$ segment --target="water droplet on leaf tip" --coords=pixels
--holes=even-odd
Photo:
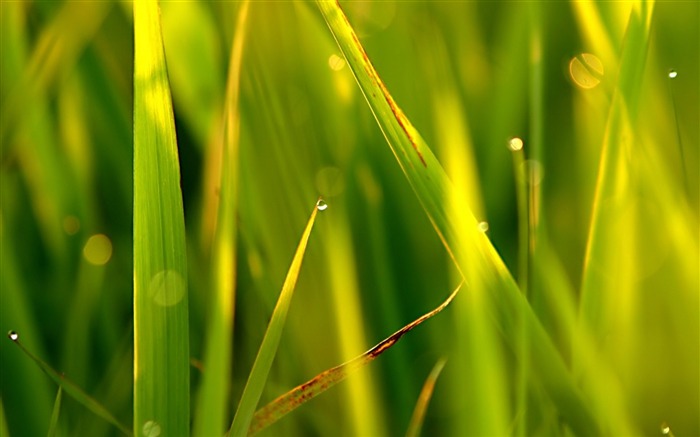
[[[665,435],[671,434],[670,433],[670,428],[666,422],[663,422],[661,425],[661,433]]]
[[[677,71],[676,71],[672,69],[672,70],[669,71],[668,76],[671,80],[672,79],[676,78],[678,74]]]
[[[316,204],[316,208],[320,211],[323,211],[327,209],[328,208],[328,204],[322,199],[320,197]]]
[[[148,420],[150,421],[145,422],[142,429],[144,435],[148,437],[156,437],[160,436],[162,430],[160,425],[156,422],[152,420]]]
[[[482,232],[486,232],[489,230],[489,226],[488,222],[484,221],[482,221],[478,223],[478,229]]]
[[[522,140],[523,139],[521,139],[517,137],[512,137],[508,142],[508,148],[512,151],[518,151],[522,149],[524,144]]]
[[[8,332],[8,338],[9,338],[13,341],[17,341],[19,337],[19,335],[16,331],[12,331],[12,330]]]

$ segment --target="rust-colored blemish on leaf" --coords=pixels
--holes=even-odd
[[[255,413],[249,431],[249,435],[255,434],[273,423],[302,404],[327,390],[344,379],[352,372],[368,364],[400,340],[406,333],[443,310],[455,297],[462,285],[461,283],[441,305],[405,326],[364,353],[340,365],[327,370],[319,374],[310,380],[296,387],[268,404]]]
[[[377,73],[364,48],[349,22],[346,15],[337,1],[335,1],[341,13],[342,18],[350,31],[350,35],[356,47],[362,56],[363,65],[368,76],[374,85],[380,88],[386,101],[400,126],[407,136],[424,167],[428,166],[423,156],[418,147],[415,130],[408,119],[392,97],[381,79]]]

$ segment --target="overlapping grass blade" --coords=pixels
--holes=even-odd
[[[82,5],[71,2],[62,4],[60,11],[49,26],[42,33],[28,62],[26,70],[16,85],[2,103],[2,112],[3,116],[0,120],[0,150],[5,153],[5,146],[14,145],[12,138],[16,131],[17,121],[22,121],[22,114],[34,110],[32,106],[43,100],[39,98],[60,76],[60,68],[74,64],[86,44],[98,29],[113,4],[106,2],[92,2]]]
[[[449,305],[462,287],[461,283],[441,305],[405,326],[364,353],[345,363],[325,371],[308,381],[296,387],[273,401],[255,413],[250,430],[251,435],[258,432],[274,423],[287,414],[308,401],[319,395],[343,380],[353,372],[367,365],[395,344],[407,333],[428,319],[436,315]]]
[[[596,408],[596,414],[606,426],[617,434],[635,435],[640,432],[632,418],[623,378],[616,376],[628,373],[625,366],[632,365],[636,371],[637,361],[629,362],[630,358],[635,356],[635,344],[626,339],[638,331],[634,311],[641,306],[643,285],[637,282],[639,276],[649,274],[641,269],[649,255],[662,252],[652,236],[639,237],[635,230],[656,214],[646,203],[653,199],[654,205],[668,200],[654,195],[650,187],[652,182],[641,175],[647,174],[644,162],[649,159],[644,151],[644,140],[637,135],[639,104],[652,23],[654,2],[641,2],[631,9],[620,64],[620,68],[606,126],[585,261],[581,296],[579,337],[587,334],[593,340],[574,349],[574,366]],[[663,186],[667,184],[667,179],[660,177],[652,183]],[[614,372],[603,372],[607,362]],[[645,347],[643,355],[649,354]]]
[[[444,367],[447,361],[444,357],[436,363],[425,382],[422,389],[417,402],[406,433],[406,437],[418,437],[424,421],[427,408],[433,393],[436,382]]]
[[[162,40],[159,10],[157,0],[134,2],[135,59],[134,64],[134,335],[134,434],[187,435],[190,427],[189,380],[189,334],[185,234],[179,166],[173,113]]]
[[[49,429],[47,433],[47,437],[53,437],[57,435],[58,428],[58,424],[62,401],[63,387],[59,386],[52,413],[49,425]]]
[[[302,236],[289,269],[266,332],[246,384],[229,432],[233,437],[238,437],[247,435],[255,410],[260,398],[280,340],[295,287],[297,281],[308,242],[318,211],[328,207],[323,200],[319,199],[312,212]]]
[[[520,319],[526,325],[534,371],[568,423],[577,435],[599,434],[599,426],[581,397],[561,357],[517,287],[504,264],[485,235],[478,230],[476,221],[470,211],[460,211],[471,225],[460,228],[460,220],[449,214],[451,184],[441,166],[417,131],[395,102],[372,65],[353,29],[336,1],[317,0],[318,5],[338,44],[346,58],[364,95],[398,162],[440,238],[468,284],[478,288],[470,291],[489,302],[488,308],[512,350],[523,359],[519,342]]]
[[[79,387],[62,374],[60,374],[45,362],[37,357],[27,349],[24,346],[19,340],[19,333],[10,330],[8,337],[31,359],[60,387],[69,395],[81,404],[91,411],[116,427],[123,433],[127,435],[131,435],[127,427],[123,425],[103,406],[97,401],[86,393]]]
[[[202,387],[199,396],[198,413],[195,419],[194,434],[203,436],[210,435],[220,435],[224,433],[226,414],[229,410],[230,372],[231,367],[233,323],[235,303],[237,221],[236,216],[238,205],[238,175],[239,117],[238,100],[243,50],[246,34],[249,2],[244,1],[240,7],[231,53],[222,133],[219,152],[223,157],[220,170],[220,196],[214,240],[211,274],[213,285],[213,296],[211,308],[211,319],[208,328]]]

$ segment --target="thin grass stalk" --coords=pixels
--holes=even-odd
[[[222,157],[220,172],[220,196],[214,240],[211,272],[214,295],[210,321],[207,332],[207,341],[204,362],[205,368],[194,427],[194,435],[223,435],[226,425],[225,421],[229,408],[229,401],[232,355],[233,325],[235,309],[236,279],[237,258],[236,258],[238,194],[238,171],[240,115],[239,110],[239,93],[243,51],[246,35],[249,1],[244,1],[240,6],[231,52],[220,147]]]
[[[442,371],[446,363],[446,359],[442,357],[434,366],[424,384],[414,410],[406,433],[406,437],[419,437],[421,429],[425,419],[425,415],[438,378]]]
[[[60,410],[61,410],[63,389],[60,385],[59,386],[53,408],[49,425],[49,429],[47,433],[47,437],[53,437],[57,435],[58,431]]]
[[[247,435],[258,403],[261,396],[278,347],[297,281],[301,268],[304,255],[318,211],[327,209],[327,204],[320,198],[313,210],[305,228],[286,277],[279,297],[261,345],[253,365],[228,434],[234,437],[243,437]]]

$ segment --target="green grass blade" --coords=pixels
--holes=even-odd
[[[31,359],[60,387],[69,395],[81,404],[91,411],[116,427],[122,432],[127,435],[131,434],[126,426],[122,425],[108,410],[97,401],[86,393],[79,387],[62,374],[60,374],[45,362],[37,357],[27,349],[24,346],[19,340],[19,334],[14,331],[10,331],[7,336]]]
[[[59,386],[52,413],[49,426],[49,429],[47,433],[47,437],[54,437],[57,433],[59,416],[62,402],[62,398],[63,390],[61,386]]]
[[[646,202],[654,198],[653,209],[671,211],[675,206],[662,207],[670,198],[655,196],[644,174],[654,175],[653,185],[665,186],[666,182],[659,172],[647,172],[643,163],[647,160],[643,138],[638,137],[639,100],[642,93],[642,78],[649,48],[654,2],[643,2],[631,9],[620,64],[620,69],[606,125],[583,273],[580,311],[581,335],[589,335],[593,341],[589,347],[600,357],[597,361],[590,358],[591,354],[580,345],[574,351],[574,365],[585,385],[586,391],[596,407],[596,414],[609,430],[619,435],[640,433],[631,419],[631,410],[624,387],[624,378],[615,375],[628,375],[638,371],[637,361],[633,360],[635,344],[626,338],[639,330],[634,323],[634,308],[643,303],[644,286],[638,283],[638,275],[647,275],[643,270],[649,257],[643,255],[662,251],[651,236],[640,237],[635,231],[653,220],[654,216]],[[613,372],[605,379],[601,366],[609,362]],[[664,233],[661,228],[652,232]],[[632,364],[627,371],[623,366]],[[644,355],[649,352],[643,347]]]
[[[173,113],[162,40],[158,2],[149,0],[134,3],[135,58],[134,65],[134,337],[134,430],[136,435],[189,435],[189,338],[185,232],[177,148]]]
[[[202,387],[199,397],[198,414],[195,420],[194,435],[222,435],[225,430],[225,419],[229,409],[230,372],[232,356],[233,323],[235,303],[237,222],[236,213],[238,206],[238,156],[240,119],[238,101],[243,50],[246,34],[249,2],[244,1],[240,7],[230,58],[223,134],[221,138],[222,160],[219,172],[221,176],[220,185],[221,189],[216,232],[213,243],[212,275],[214,295],[211,311],[211,320],[208,328]]]
[[[249,433],[254,434],[271,425],[293,410],[324,392],[343,380],[353,372],[367,365],[395,344],[407,333],[428,319],[433,317],[449,305],[462,287],[461,283],[441,305],[408,324],[361,355],[356,357],[349,361],[325,371],[306,382],[296,387],[273,401],[255,413]]]
[[[436,382],[444,367],[447,361],[444,357],[436,363],[425,382],[422,389],[417,402],[406,433],[406,437],[418,437],[424,421],[427,408],[433,393]]]
[[[464,278],[479,302],[488,301],[487,308],[513,352],[523,360],[519,344],[521,323],[525,324],[528,332],[534,371],[561,413],[577,435],[599,434],[598,424],[580,395],[560,355],[515,283],[500,257],[485,235],[478,230],[477,223],[471,211],[450,207],[454,190],[444,171],[420,135],[392,98],[370,61],[350,24],[336,1],[317,0],[317,4],[343,53],[393,153],[436,231]]]
[[[238,437],[247,435],[255,410],[260,398],[280,340],[295,287],[301,267],[306,248],[318,211],[326,209],[327,205],[323,200],[319,199],[309,219],[289,269],[276,305],[244,390],[230,429],[230,435]]]
[[[5,411],[3,405],[2,398],[0,398],[0,436],[3,436],[10,437],[10,435],[7,424]]]

